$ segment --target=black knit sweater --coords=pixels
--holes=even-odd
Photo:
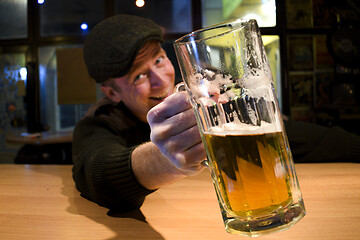
[[[130,157],[134,148],[140,144],[149,141],[150,131],[149,125],[140,121],[121,103],[117,105],[112,104],[106,99],[104,99],[90,110],[86,117],[79,121],[74,130],[73,143],[73,160],[74,164],[72,170],[75,183],[82,196],[100,205],[109,209],[113,212],[121,212],[139,208],[143,203],[145,196],[153,192],[142,187],[137,181],[132,172]]]

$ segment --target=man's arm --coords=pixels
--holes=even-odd
[[[149,111],[147,118],[151,128],[151,142],[139,146],[133,151],[131,160],[133,173],[139,182],[146,188],[152,190],[175,181],[189,175],[194,175],[202,171],[205,167],[200,163],[206,159],[206,154],[196,122],[195,116],[192,108],[187,99],[187,94],[183,92],[173,94]]]

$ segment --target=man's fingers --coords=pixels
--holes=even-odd
[[[162,102],[150,110],[147,115],[148,122],[155,123],[162,122],[166,119],[171,117],[188,109],[192,107],[188,100],[187,93],[185,92],[179,92],[173,94],[168,97]]]
[[[169,144],[169,148],[176,152],[180,152],[185,151],[202,142],[202,141],[197,125],[195,125],[190,128],[171,138]]]

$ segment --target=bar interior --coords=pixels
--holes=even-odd
[[[306,210],[304,218],[288,230],[264,235],[260,239],[359,239],[360,229],[356,225],[360,220],[360,4],[358,0],[335,1],[331,0],[150,0],[56,0],[1,0],[0,6],[0,239],[248,239],[225,231],[211,175],[207,169],[194,176],[189,176],[159,188],[142,190],[145,200],[135,209],[113,213],[104,199],[97,202],[80,190],[74,181],[74,156],[80,159],[78,152],[74,152],[74,128],[90,111],[92,106],[107,96],[101,83],[89,74],[84,57],[84,42],[89,33],[101,22],[120,14],[127,14],[152,20],[162,29],[164,42],[160,43],[173,66],[175,84],[183,82],[173,43],[183,36],[200,29],[239,18],[256,19],[271,71],[274,87],[289,143]],[[236,112],[235,101],[223,104],[226,119],[232,119]],[[247,108],[253,99],[238,99],[237,106]],[[272,103],[256,102],[254,109],[268,108]],[[209,105],[209,115],[218,116],[220,111]],[[161,93],[152,95],[152,100],[159,97]],[[250,116],[246,116],[244,122],[250,122]],[[226,89],[220,94],[226,94]]]

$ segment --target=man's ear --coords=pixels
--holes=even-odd
[[[100,86],[100,90],[110,99],[114,102],[116,102],[116,103],[121,101],[121,94],[113,89],[111,86],[102,86],[104,85]]]

